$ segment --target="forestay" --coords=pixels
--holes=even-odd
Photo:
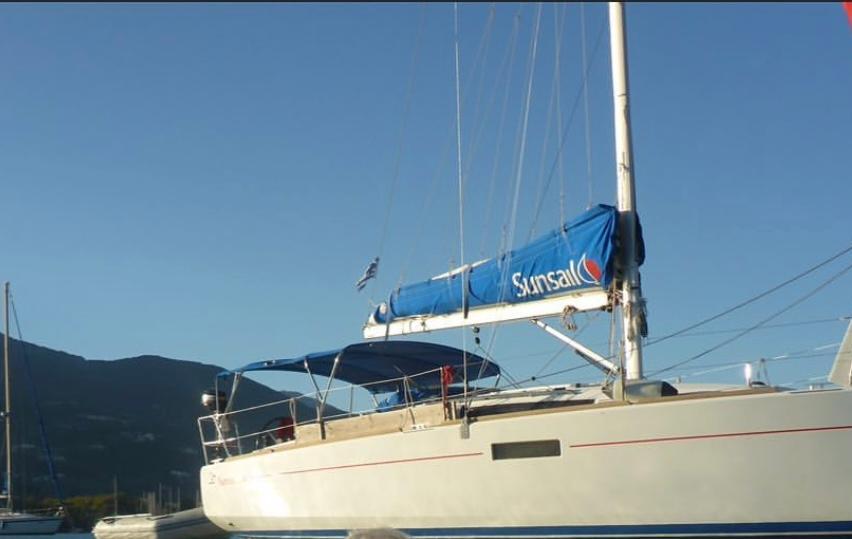
[[[614,274],[615,239],[619,212],[612,206],[598,205],[527,245],[496,258],[469,265],[426,281],[399,288],[373,312],[364,328],[364,337],[371,338],[557,315],[569,307],[577,311],[601,309],[609,304],[608,290]]]

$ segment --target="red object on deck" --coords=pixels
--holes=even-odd
[[[282,417],[279,423],[279,427],[276,431],[276,436],[279,440],[283,441],[287,441],[295,439],[294,423],[292,417]]]
[[[453,382],[455,375],[455,371],[453,367],[449,365],[445,365],[442,369],[442,383],[444,390],[445,388],[444,394],[446,394],[446,390]]]
[[[850,26],[851,28],[852,26],[852,2],[844,2],[843,5],[847,15]]]

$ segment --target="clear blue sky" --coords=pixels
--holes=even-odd
[[[412,282],[445,271],[460,258],[454,146],[453,5],[168,4],[74,5],[7,4],[0,6],[0,182],[2,241],[0,279],[11,280],[26,339],[90,358],[118,358],[151,353],[233,367],[255,359],[296,355],[357,341],[368,310],[403,276]],[[638,200],[649,254],[643,272],[652,338],[709,316],[793,275],[852,243],[850,208],[852,197],[852,32],[840,4],[630,4],[627,11]],[[591,160],[587,162],[585,108],[579,95],[582,59],[580,5],[543,5],[515,242],[517,246],[529,235],[534,211],[547,180],[537,232],[557,225],[563,189],[567,216],[584,209],[591,184],[594,202],[615,202],[609,52],[603,3],[585,6]],[[466,258],[494,255],[508,217],[536,4],[461,4],[460,11]],[[839,341],[845,323],[826,322],[757,331],[680,371],[804,350]],[[518,378],[538,371],[559,346],[524,324],[501,329],[494,354]],[[809,322],[852,314],[852,277],[846,276],[772,323]],[[745,328],[798,298],[852,261],[848,256],[810,279],[702,330]],[[702,351],[730,333],[673,339],[647,350],[649,372]],[[562,172],[554,166],[557,122],[554,96],[555,13],[562,22],[559,107],[567,131]],[[830,356],[773,363],[773,383],[826,374]],[[359,295],[353,285],[369,261],[381,253],[380,278]],[[602,315],[586,340],[603,352],[607,322]],[[398,180],[384,244],[380,244],[398,154]],[[512,71],[506,69],[515,15],[520,14]],[[565,353],[545,369],[577,365],[578,360]],[[458,331],[427,338],[460,346]],[[505,124],[499,128],[506,85]],[[410,112],[405,105],[411,80]]]

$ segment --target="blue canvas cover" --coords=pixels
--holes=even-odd
[[[380,412],[388,411],[399,407],[408,404],[406,397],[404,388],[400,387],[395,392],[391,393],[377,404],[376,410]],[[423,388],[417,387],[410,390],[411,401],[416,402],[441,398],[442,394],[441,388],[437,387],[429,387]],[[456,396],[463,395],[464,391],[462,387],[449,387],[447,392],[449,396]],[[470,387],[469,392],[476,394],[484,390],[478,387]]]
[[[412,341],[380,341],[353,344],[340,349],[292,358],[254,362],[222,375],[255,371],[284,371],[307,373],[305,366],[306,361],[312,374],[328,377],[332,374],[335,358],[341,355],[335,378],[346,382],[363,386],[372,393],[385,393],[399,390],[399,378],[423,373],[448,365],[455,369],[457,382],[463,378],[464,352],[456,348],[432,343]],[[499,375],[501,369],[494,363],[468,351],[467,355],[468,381]],[[437,371],[433,377],[417,377],[411,382],[424,388],[440,387],[440,377]]]
[[[525,246],[475,266],[467,271],[402,287],[393,292],[389,300],[374,311],[373,319],[376,323],[385,324],[400,318],[415,316],[444,315],[482,306],[533,301],[587,289],[607,289],[612,281],[618,213],[613,206],[599,205],[591,208],[576,218]]]

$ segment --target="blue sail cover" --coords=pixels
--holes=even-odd
[[[415,316],[445,315],[483,306],[529,302],[583,290],[607,289],[612,281],[618,213],[614,206],[598,205],[588,210],[559,229],[554,230],[525,246],[475,266],[463,272],[402,287],[393,292],[388,302],[378,307],[372,316],[376,323],[386,324],[400,318]],[[467,279],[466,293],[462,294],[465,275]]]

